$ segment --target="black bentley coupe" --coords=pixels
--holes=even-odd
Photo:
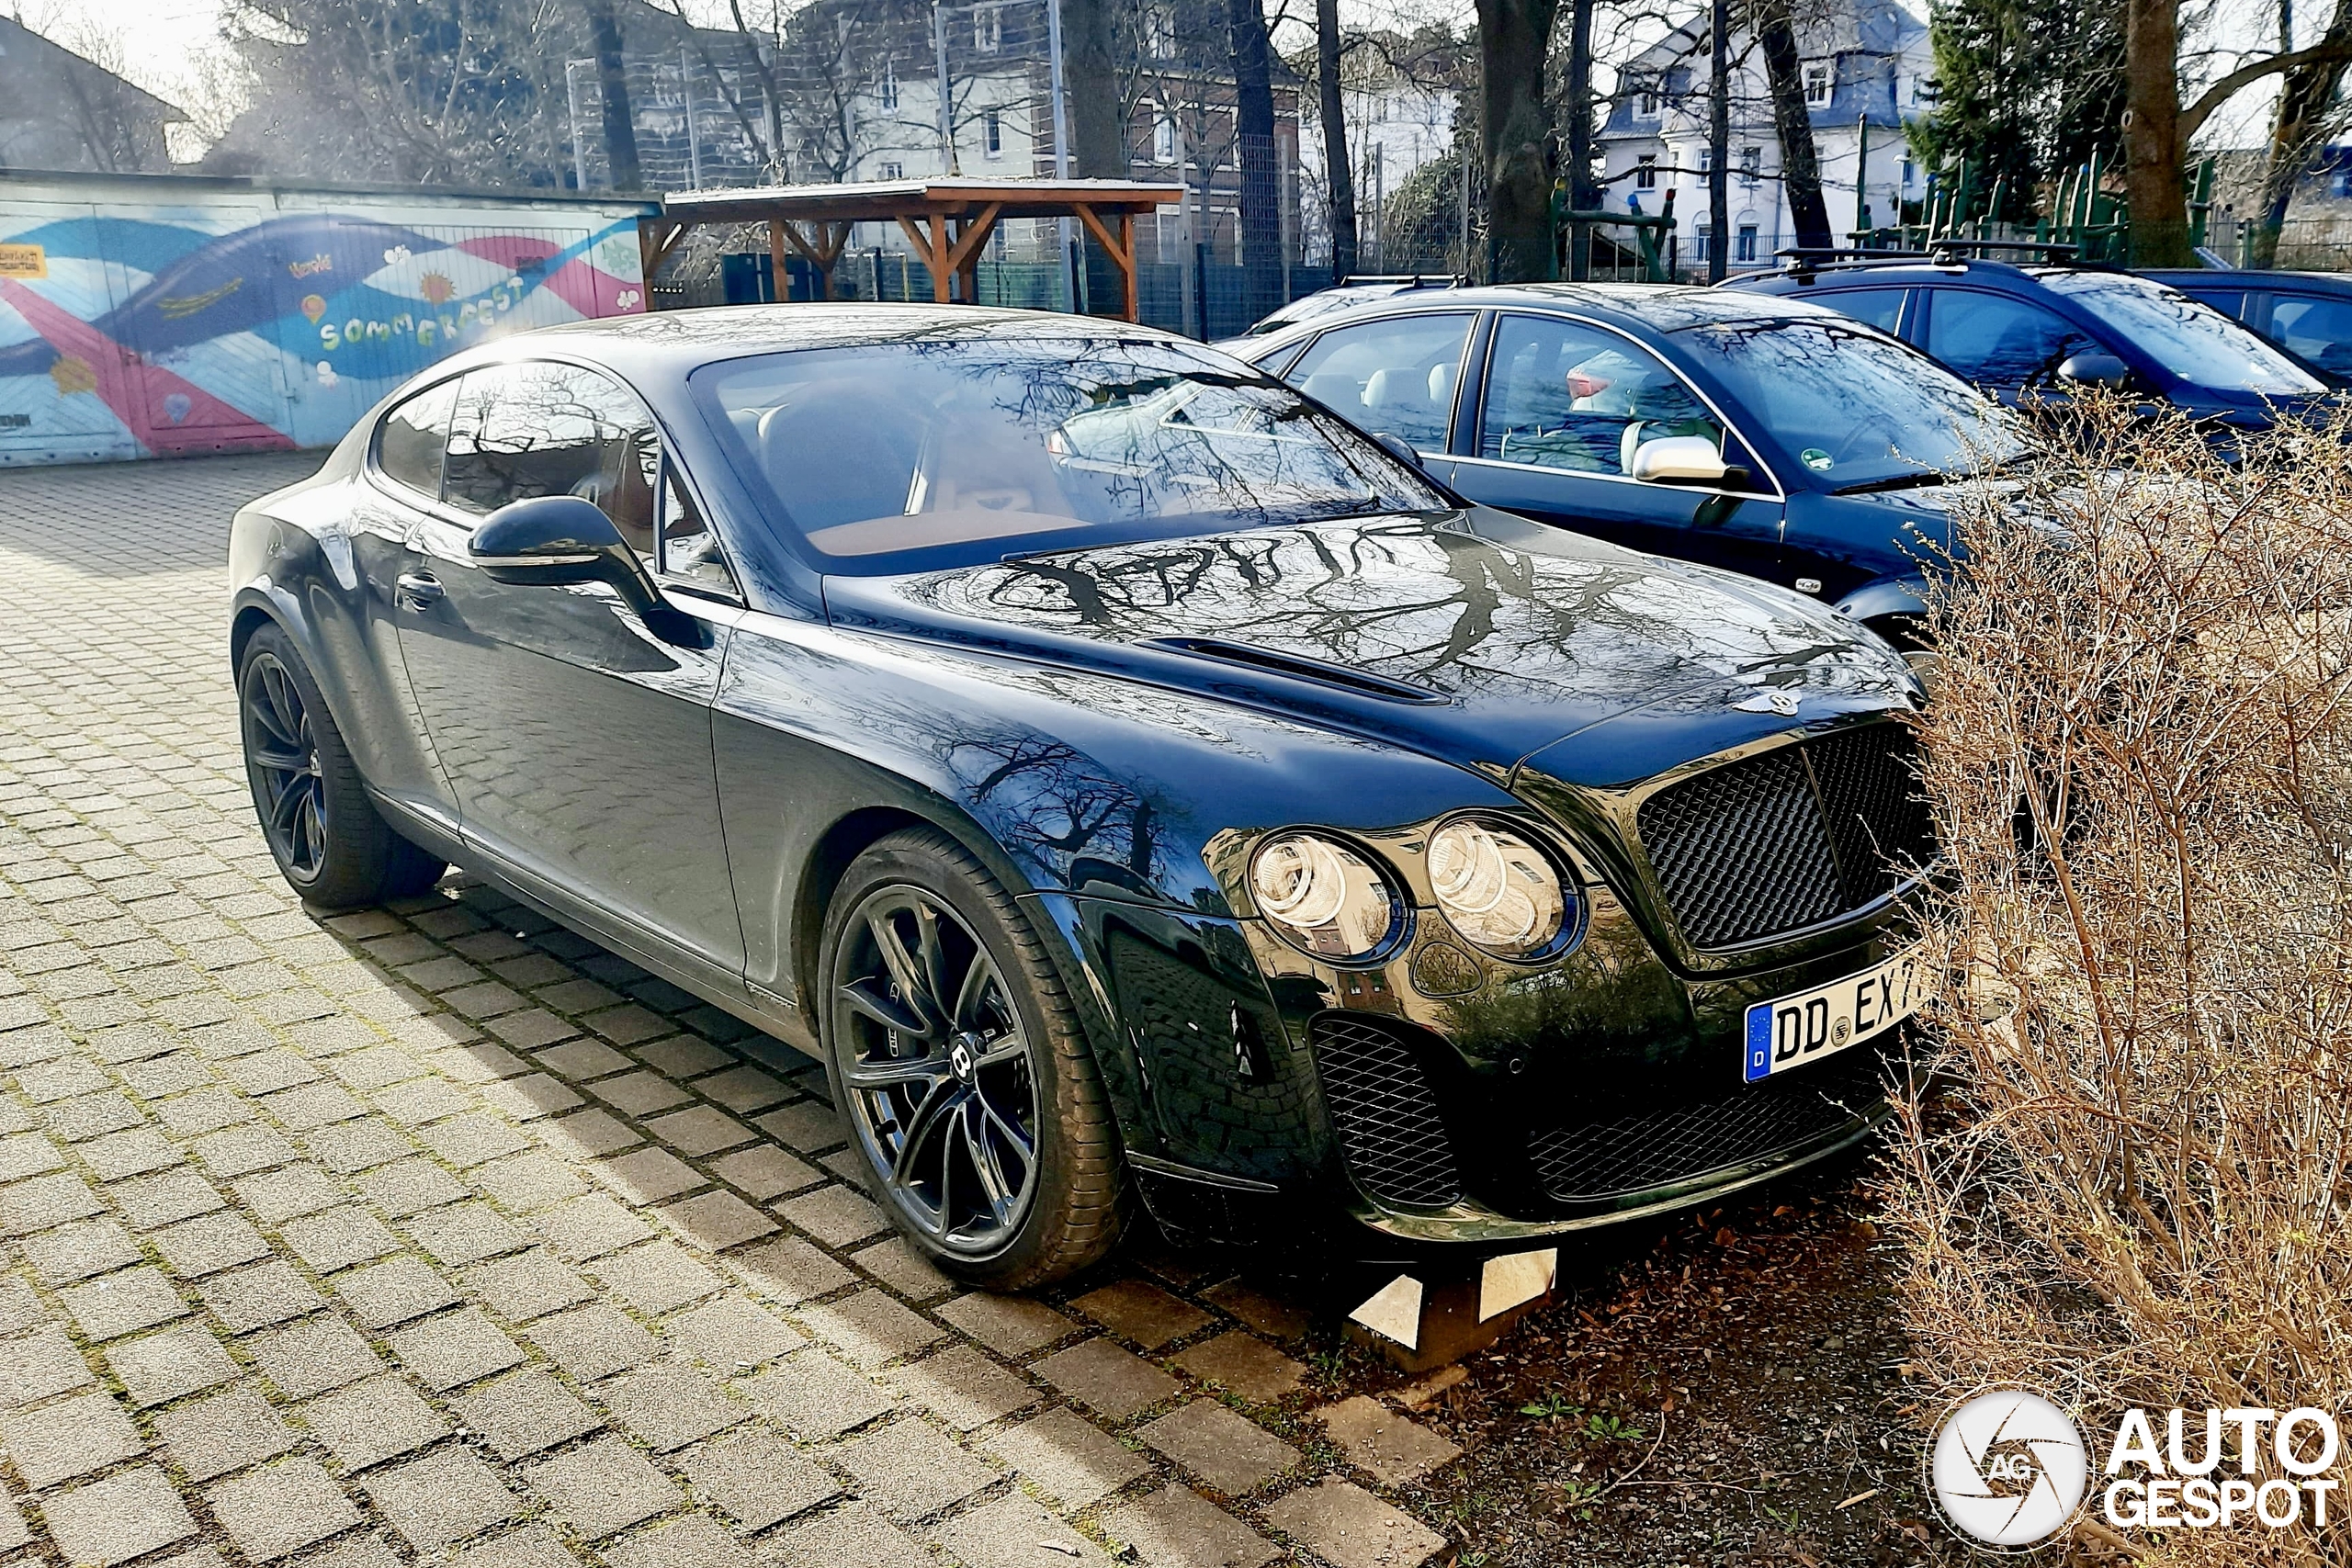
[[[1434,1242],[1507,1251],[1576,1228],[1714,1197],[1855,1143],[1883,1112],[1882,1078],[1917,992],[1901,896],[1932,850],[1907,766],[1914,678],[1884,644],[1795,593],[1461,503],[1406,460],[1271,378],[1164,333],[1094,320],[940,307],[800,306],[664,314],[528,333],[450,357],[384,401],[308,480],[254,502],[233,523],[232,649],[252,792],[273,853],[306,900],[345,908],[419,893],[453,862],[823,1062],[876,1193],[915,1245],[953,1275],[1001,1289],[1043,1284],[1101,1256],[1139,1201],[1174,1232],[1404,1258]]]

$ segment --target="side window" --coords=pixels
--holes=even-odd
[[[2352,374],[2352,299],[2279,295],[2273,299],[2267,336],[2281,346],[2325,370],[2340,376]]]
[[[1707,409],[1671,369],[1642,346],[1611,333],[1559,318],[1507,315],[1498,323],[1477,446],[1479,457],[1539,467],[1598,474],[1631,475],[1638,446],[1661,437],[1703,435],[1722,446],[1724,431]]]
[[[1925,347],[1928,353],[1972,383],[2008,389],[2051,384],[2058,366],[2074,354],[2100,346],[2087,334],[2050,310],[2026,300],[1968,289],[1937,288],[1932,293]]]
[[[736,597],[738,589],[715,533],[708,526],[690,495],[679,482],[674,467],[663,466],[659,570],[665,574],[716,592]]]
[[[1285,379],[1352,422],[1375,434],[1393,434],[1421,451],[1445,450],[1463,349],[1474,316],[1466,312],[1397,317],[1336,329],[1320,336],[1285,374]]]
[[[650,561],[655,551],[654,497],[660,454],[651,415],[637,397],[598,372],[551,363],[526,363],[471,372],[463,380],[452,425],[446,475],[446,499],[454,506],[483,515],[514,501],[549,495],[574,494],[597,503],[632,547]]]
[[[1896,333],[1906,290],[1900,288],[1839,290],[1806,296],[1810,299],[1891,334]]]
[[[376,435],[375,461],[383,475],[427,498],[437,499],[441,491],[444,453],[458,389],[458,379],[453,378],[406,400],[385,415]]]

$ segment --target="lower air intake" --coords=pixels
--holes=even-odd
[[[1690,1180],[1801,1145],[1861,1122],[1883,1099],[1877,1055],[1857,1049],[1849,1061],[1834,1061],[1735,1090],[1716,1099],[1541,1131],[1530,1141],[1530,1154],[1549,1198],[1563,1202],[1617,1197]]]
[[[1330,1011],[1316,1018],[1309,1028],[1312,1049],[1326,1098],[1352,1176],[1366,1191],[1386,1201],[1419,1206],[1445,1206],[1462,1199],[1462,1183],[1433,1092],[1409,1038],[1401,1027],[1376,1017]]]

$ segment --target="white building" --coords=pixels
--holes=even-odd
[[[1894,0],[1833,0],[1797,24],[1802,73],[1831,231],[1839,245],[1858,228],[1895,223],[1903,202],[1923,199],[1926,179],[1912,159],[1903,127],[1931,111],[1937,94],[1928,22]],[[1710,61],[1703,12],[1623,66],[1609,118],[1599,138],[1605,208],[1656,215],[1672,191],[1682,267],[1703,266],[1709,252]],[[1775,249],[1794,243],[1794,228],[1780,179],[1781,156],[1762,55],[1754,35],[1735,24],[1730,114],[1730,265],[1769,264]],[[1867,120],[1868,169],[1859,164]]]
[[[1359,239],[1359,271],[1370,273],[1385,270],[1390,260],[1406,266],[1419,265],[1412,255],[1386,258],[1385,198],[1423,165],[1452,154],[1454,147],[1458,94],[1452,86],[1422,85],[1392,72],[1342,85],[1346,137],[1354,155],[1353,176]],[[1299,137],[1302,254],[1319,263],[1329,255],[1329,197],[1322,130],[1312,92],[1302,93]]]

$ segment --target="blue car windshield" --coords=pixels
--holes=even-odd
[[[1832,490],[1851,491],[2000,466],[2026,453],[2013,417],[1943,367],[1892,339],[1844,320],[1807,317],[1724,321],[1677,330],[1668,335],[1794,459]]]
[[[2083,308],[2184,382],[2209,390],[2273,396],[2305,396],[2327,390],[2324,383],[2261,337],[2207,305],[2150,279],[2098,272],[2054,272],[2041,277],[2048,288]]]
[[[1378,512],[1441,510],[1451,503],[1415,469],[1279,383],[1217,358],[1172,345],[1107,339],[981,336],[773,354],[717,363],[695,372],[689,384],[746,484],[797,530],[823,570],[869,576],[977,564],[1011,555],[1065,550]]]

